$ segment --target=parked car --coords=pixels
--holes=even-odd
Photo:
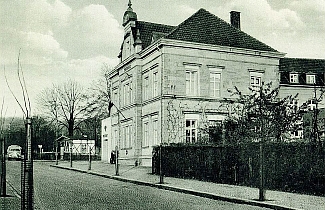
[[[19,160],[21,157],[21,152],[22,148],[18,145],[10,145],[7,150],[7,152],[8,160],[15,159],[15,160]]]

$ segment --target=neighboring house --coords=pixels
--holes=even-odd
[[[73,155],[84,155],[89,154],[89,150],[91,154],[91,155],[95,155],[96,150],[95,147],[95,140],[91,139],[87,139],[86,137],[82,137],[78,138],[77,137],[73,138],[70,138],[65,136],[61,136],[55,141],[58,141],[60,150],[59,151],[61,155],[61,159],[63,159],[64,152],[65,153],[70,153],[70,148]]]
[[[279,94],[281,98],[290,95],[294,95],[298,94],[297,98],[292,105],[298,107],[302,106],[304,104],[306,105],[306,109],[310,110],[314,110],[316,108],[316,102],[315,98],[320,101],[317,104],[317,109],[325,108],[325,101],[323,96],[322,91],[325,87],[325,60],[317,59],[293,58],[280,58],[280,64],[279,68],[280,72],[280,89]],[[301,121],[301,125],[298,130],[292,132],[291,135],[292,138],[304,138],[303,131],[304,129]]]
[[[229,99],[233,97],[229,92],[236,86],[245,93],[249,93],[248,87],[259,87],[263,81],[272,83],[276,88],[279,84],[279,60],[285,56],[281,53],[240,30],[240,13],[235,11],[230,12],[231,25],[203,8],[177,26],[171,26],[141,21],[139,21],[129,2],[129,7],[123,16],[124,38],[119,56],[120,62],[109,74],[111,85],[111,96],[113,104],[110,117],[102,121],[102,160],[109,161],[111,151],[118,145],[120,163],[131,164],[151,165],[152,147],[164,143],[186,142],[194,143],[204,136],[199,130],[218,124],[223,121],[228,114],[232,112],[231,105],[226,102],[225,98]]]

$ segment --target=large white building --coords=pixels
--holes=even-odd
[[[236,86],[242,90],[248,92],[248,87],[261,85],[262,81],[272,82],[275,86],[279,86],[279,60],[284,57],[284,53],[279,52],[240,30],[240,13],[235,11],[230,12],[230,24],[202,8],[177,26],[171,26],[141,21],[139,21],[129,2],[129,6],[123,17],[124,37],[119,56],[120,62],[109,74],[111,85],[111,97],[114,104],[110,117],[102,121],[102,160],[109,161],[111,152],[118,145],[120,163],[131,164],[151,165],[152,147],[161,143],[183,142],[194,143],[205,136],[200,132],[200,128],[208,127],[222,122],[231,110],[231,106],[224,99],[232,97],[228,90]]]

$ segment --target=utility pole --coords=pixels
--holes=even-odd
[[[70,158],[70,168],[72,168],[72,144],[73,144],[72,140],[70,140],[69,145],[69,150],[70,154],[69,152],[70,156],[69,154]]]
[[[88,170],[91,170],[91,147],[88,141],[89,141],[88,134],[87,136],[87,140],[88,154],[89,156],[88,157],[89,161]]]
[[[259,192],[259,200],[261,201],[265,201],[265,181],[264,158],[264,140],[265,142],[264,135],[264,118],[262,106],[263,95],[262,91],[263,91],[262,87],[260,87],[259,111],[260,119],[260,138],[259,153],[260,159],[259,157],[260,163],[260,168],[259,173],[260,177]]]
[[[118,158],[119,155],[118,152],[119,154],[118,147],[117,145],[115,148],[115,155],[116,159],[115,162],[116,176],[119,176],[119,165],[118,160],[119,156]]]
[[[317,93],[316,84],[314,84],[314,96],[315,108],[313,110],[313,134],[312,132],[313,136],[313,143],[317,144],[318,142],[319,144],[319,139],[318,122],[318,113],[319,115],[318,104]]]

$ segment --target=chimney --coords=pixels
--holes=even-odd
[[[240,30],[240,12],[235,11],[231,11],[230,14],[230,21],[232,26]]]

